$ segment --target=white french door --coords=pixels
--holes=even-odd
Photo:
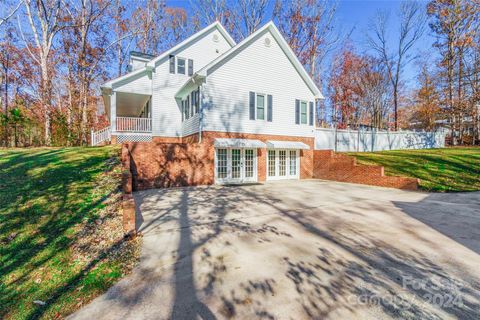
[[[300,169],[299,150],[285,149],[269,149],[267,152],[267,180],[288,179],[298,179],[300,175],[299,174]]]
[[[217,183],[236,183],[257,182],[257,164],[256,149],[232,148],[215,148],[215,179]]]

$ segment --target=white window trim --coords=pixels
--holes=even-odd
[[[187,67],[188,69],[187,63],[188,65],[188,60],[187,58],[179,57],[176,56],[175,59],[176,74],[187,75],[188,77],[188,72]],[[180,59],[184,61],[184,73],[180,73],[178,69],[179,65],[178,61],[180,60]]]
[[[242,183],[253,183],[258,181],[258,148],[247,148],[225,147],[227,148],[220,147],[222,148],[214,148],[214,179],[216,184]],[[217,165],[217,153],[218,149],[227,149],[227,178],[218,178]],[[240,157],[242,164],[240,170],[240,179],[236,179],[232,178],[232,149],[240,149]],[[253,150],[253,177],[249,178],[245,178],[245,149]]]
[[[255,92],[255,121],[261,121],[266,122],[267,120],[267,103],[268,105],[267,98],[267,94],[259,92]],[[264,113],[264,117],[263,119],[259,119],[258,116],[258,109],[257,104],[258,98],[257,98],[259,95],[264,97],[264,109],[263,107]]]
[[[267,149],[266,158],[266,180],[272,181],[273,180],[277,180],[300,179],[300,173],[301,169],[300,164],[301,163],[300,150],[297,149]],[[279,151],[281,150],[286,151],[286,156],[285,160],[286,164],[286,176],[279,176]],[[269,154],[268,154],[270,150],[275,151],[275,176],[268,176],[269,164]],[[293,150],[296,152],[296,174],[291,176],[290,172],[290,151]]]
[[[305,126],[309,126],[309,101],[305,100],[299,100],[299,125]],[[303,101],[306,105],[306,123],[302,123],[302,109],[301,109]]]

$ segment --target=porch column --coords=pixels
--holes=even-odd
[[[117,92],[113,91],[110,98],[110,122],[111,130],[112,134],[116,132],[116,93]]]

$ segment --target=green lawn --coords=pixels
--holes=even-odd
[[[98,148],[68,148],[0,149],[0,319],[48,319],[62,317],[77,309],[105,290],[131,269],[138,254],[138,239],[123,240],[121,217],[118,213],[121,194],[119,187],[121,169],[118,158],[119,150],[113,147]]]
[[[417,178],[421,179],[420,186],[423,190],[442,192],[471,191],[476,191],[480,190],[480,148],[460,148],[429,149],[421,150],[408,150],[360,153],[347,153],[358,158],[358,163],[363,164],[375,164],[384,166],[386,175],[397,175]]]

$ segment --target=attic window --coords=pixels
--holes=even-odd
[[[216,34],[214,34],[213,37],[213,41],[215,42],[219,42],[219,36]]]

